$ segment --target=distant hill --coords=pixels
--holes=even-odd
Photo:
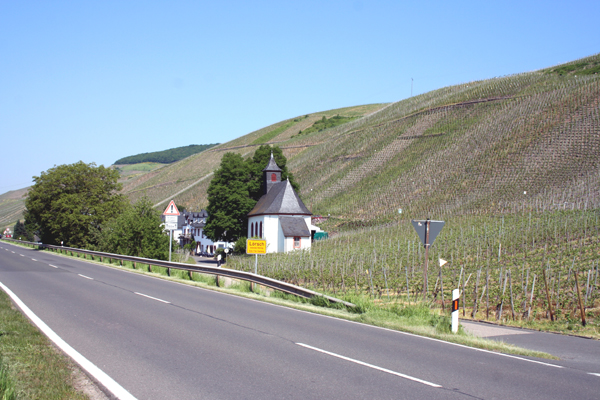
[[[155,163],[168,164],[176,162],[195,154],[199,153],[212,147],[218,145],[218,143],[213,144],[199,145],[190,145],[161,151],[146,153],[125,157],[115,161],[115,165],[146,163],[150,162]]]

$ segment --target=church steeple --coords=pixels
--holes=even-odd
[[[271,151],[271,156],[268,165],[263,169],[264,185],[265,190],[264,194],[267,194],[273,185],[277,183],[281,182],[281,175],[282,171],[276,163]]]

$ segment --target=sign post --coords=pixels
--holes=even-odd
[[[267,245],[266,240],[262,239],[247,239],[246,248],[246,254],[255,254],[255,267],[254,274],[257,274],[257,270],[258,256],[260,254],[265,255],[266,253]],[[254,292],[254,283],[251,283],[251,288]]]
[[[415,230],[422,242],[425,248],[425,257],[423,274],[424,276],[424,284],[423,288],[424,302],[427,298],[428,282],[427,272],[428,268],[428,255],[429,247],[431,246],[443,227],[445,223],[444,221],[436,221],[428,219],[426,220],[413,220],[411,221]]]
[[[172,245],[172,240],[173,230],[177,230],[177,226],[178,216],[181,215],[172,199],[169,204],[163,213],[165,220],[165,229],[170,231],[169,240],[169,262],[171,261]]]

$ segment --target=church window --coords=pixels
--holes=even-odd
[[[259,237],[263,238],[261,237],[263,237],[263,224],[261,220],[259,227]]]
[[[254,237],[254,223],[251,223],[251,232],[250,237]]]

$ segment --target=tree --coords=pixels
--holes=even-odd
[[[132,206],[128,204],[124,211],[117,217],[105,223],[98,232],[98,247],[100,251],[153,259],[167,260],[169,251],[169,237],[163,230],[160,212],[154,209],[151,202],[146,196]]]
[[[25,224],[19,220],[18,220],[13,229],[13,238],[17,239],[21,239],[27,241],[32,241],[33,239],[33,234],[31,234],[27,230]]]
[[[232,153],[226,153],[223,157],[219,168],[212,179],[208,189],[208,198],[209,204],[207,208],[208,216],[204,231],[207,237],[214,241],[222,240],[230,242],[246,234],[247,228],[247,215],[252,209],[256,202],[250,196],[248,189],[248,184],[250,177],[248,166],[240,154]]]
[[[38,232],[43,243],[58,244],[62,241],[67,245],[72,247],[85,248],[94,244],[94,238],[91,234],[92,230],[99,229],[102,224],[121,213],[126,203],[124,196],[118,193],[122,186],[117,182],[119,175],[118,171],[102,166],[97,167],[94,163],[86,164],[81,161],[73,164],[56,166],[34,177],[35,184],[31,188],[25,201],[26,209],[25,214],[26,224]]]
[[[296,192],[299,192],[300,188],[298,183],[294,181],[293,175],[287,170],[287,160],[282,151],[278,146],[261,145],[255,152],[253,157],[247,161],[250,175],[250,179],[248,184],[248,188],[251,198],[257,202],[264,193],[264,188],[263,169],[267,166],[272,153],[277,164],[282,171],[281,178],[282,180],[289,180]]]

